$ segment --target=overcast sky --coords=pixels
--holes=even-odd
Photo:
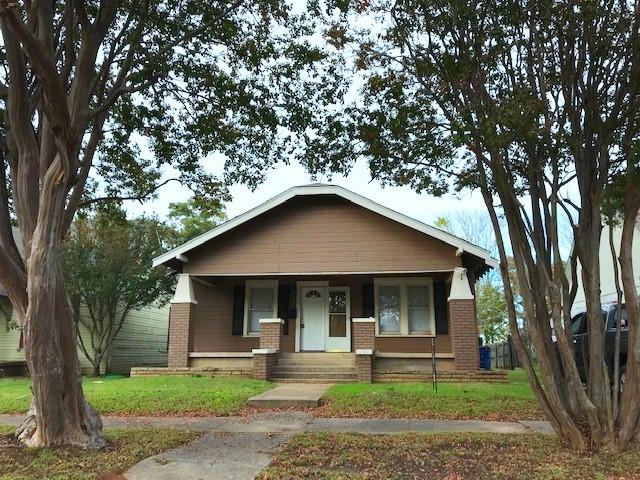
[[[366,164],[362,163],[356,166],[348,177],[335,176],[330,180],[318,177],[317,181],[339,185],[373,200],[385,206],[430,224],[440,215],[444,215],[460,210],[484,210],[484,205],[479,193],[472,194],[468,192],[456,196],[450,195],[438,198],[424,194],[418,194],[407,187],[390,187],[382,188],[379,183],[372,181]],[[278,166],[275,170],[268,171],[264,181],[254,192],[242,185],[234,185],[229,188],[233,199],[226,205],[227,218],[232,218],[258,205],[289,188],[314,182],[311,176],[298,164]],[[162,218],[167,214],[169,203],[188,199],[190,192],[176,184],[168,184],[160,192],[157,200],[140,205],[132,202],[127,205],[129,211],[135,214],[155,214]]]

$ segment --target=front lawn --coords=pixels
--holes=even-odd
[[[307,479],[444,479],[605,479],[637,479],[640,475],[640,446],[636,444],[623,454],[602,453],[595,455],[577,453],[564,447],[555,437],[535,434],[420,434],[385,435],[336,434],[307,433],[294,436],[267,468],[256,478],[260,480]]]
[[[59,448],[29,449],[16,445],[11,435],[14,429],[0,426],[0,478],[16,480],[49,479],[81,480],[90,479],[110,479],[121,478],[121,474],[136,463],[148,457],[192,441],[200,435],[196,432],[168,429],[151,428],[147,429],[107,429],[108,446],[104,449],[96,451],[88,451],[75,448]]]
[[[203,377],[159,376],[133,378],[123,377],[85,378],[83,385],[88,401],[102,414],[161,415],[208,415],[225,416],[237,414],[243,409],[248,398],[268,390],[272,385],[268,382],[239,377]],[[31,397],[30,388],[30,379],[25,378],[17,379],[0,379],[0,413],[23,413],[27,411]]]
[[[434,391],[431,383],[343,384],[332,386],[325,395],[325,403],[317,412],[317,416],[330,417],[406,418],[465,419],[474,419],[503,421],[544,419],[543,415],[539,408],[524,374],[520,371],[510,372],[509,384],[457,383],[438,383],[438,393]]]

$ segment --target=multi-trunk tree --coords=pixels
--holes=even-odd
[[[300,129],[290,113],[301,98],[284,98],[281,91],[313,76],[314,63],[323,57],[304,37],[314,32],[281,1],[82,0],[24,1],[0,0],[0,187],[0,280],[18,314],[25,334],[25,354],[33,384],[33,402],[27,419],[17,432],[20,440],[29,446],[70,445],[99,448],[105,444],[100,418],[84,399],[77,352],[74,318],[59,262],[62,243],[78,208],[100,201],[151,198],[162,184],[177,182],[193,190],[198,197],[217,200],[225,188],[200,160],[224,158],[231,166],[270,160],[294,144],[279,134],[281,126],[294,133]],[[24,238],[25,260],[20,255],[11,234],[10,216],[14,216]]]
[[[640,202],[639,148],[640,138],[640,3],[636,1],[531,2],[486,0],[402,1],[380,0],[355,4],[355,10],[342,12],[328,33],[332,42],[345,50],[345,58],[355,58],[360,95],[347,97],[344,108],[336,109],[326,123],[308,123],[314,133],[306,162],[310,171],[348,171],[359,158],[368,161],[373,178],[385,184],[407,185],[437,195],[451,189],[477,189],[482,195],[494,227],[512,337],[537,399],[556,432],[575,448],[610,446],[623,449],[640,431],[640,311],[631,256]],[[605,361],[603,320],[601,311],[599,249],[602,240],[603,208],[609,196],[619,208],[623,239],[617,248],[622,288],[629,318],[629,352],[625,387],[615,410],[616,384]],[[570,265],[581,263],[588,321],[589,367],[585,389],[575,362],[571,332],[571,314],[576,282],[563,260],[564,227],[573,229]],[[539,362],[536,370],[525,347],[517,319],[515,292],[509,280],[508,252],[513,255],[515,279],[522,304],[524,325]],[[352,21],[363,14],[376,27],[362,28],[368,22]]]

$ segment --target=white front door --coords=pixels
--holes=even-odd
[[[305,287],[301,289],[301,350],[306,351],[324,351],[326,347],[327,301],[326,294],[327,290],[326,287]]]

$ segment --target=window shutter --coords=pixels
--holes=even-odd
[[[283,335],[288,335],[289,317],[289,309],[290,289],[289,285],[279,285],[278,290],[277,310],[277,314],[278,318],[284,320],[283,331]]]
[[[245,285],[235,286],[234,289],[233,311],[232,326],[232,335],[243,335],[244,312],[245,292]]]
[[[370,283],[365,283],[367,284],[362,284],[362,316],[366,318],[367,317],[375,317],[374,296],[374,285]]]
[[[448,322],[448,303],[445,283],[441,282],[437,283],[434,283],[433,287],[434,291],[434,306],[435,316],[436,334],[445,335],[449,333]]]

